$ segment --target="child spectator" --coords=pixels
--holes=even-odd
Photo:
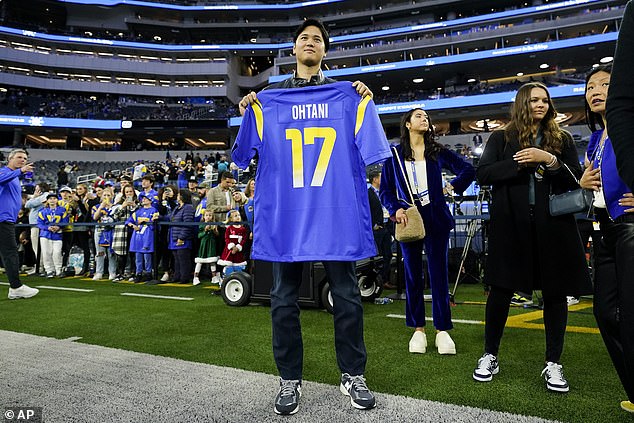
[[[153,207],[151,198],[142,192],[139,196],[142,207],[133,212],[126,222],[126,225],[134,229],[130,242],[130,251],[135,253],[136,259],[136,275],[134,281],[139,282],[151,280],[152,270],[152,258],[154,250],[154,222],[158,220],[159,212]]]
[[[246,266],[246,261],[242,251],[248,236],[248,229],[242,225],[235,223],[226,227],[225,234],[225,246],[222,253],[221,258],[217,263],[223,266]],[[227,223],[234,222],[241,222],[241,216],[239,210],[233,210],[228,213],[228,219]]]
[[[117,258],[117,269],[116,276],[113,282],[118,282],[123,280],[129,278],[132,273],[132,258],[130,250],[131,229],[125,224],[119,224],[114,227],[112,248]],[[127,222],[137,208],[137,195],[132,185],[126,185],[122,190],[120,198],[116,203],[112,210],[112,214],[116,222]]]
[[[113,281],[116,276],[116,256],[111,248],[113,231],[112,227],[113,219],[111,213],[113,194],[112,189],[108,187],[102,190],[100,203],[93,205],[91,210],[93,221],[109,225],[102,225],[96,226],[94,237],[96,253],[95,256],[96,268],[93,280],[99,280],[103,278],[106,256],[108,260],[109,279]]]
[[[65,207],[58,205],[58,198],[56,194],[51,192],[47,195],[46,204],[39,212],[37,221],[40,232],[40,246],[47,278],[62,277],[62,229],[68,222],[68,213]]]
[[[218,260],[215,245],[215,236],[217,235],[218,231],[216,226],[212,225],[201,224],[199,227],[198,237],[200,241],[198,255],[195,259],[195,263],[196,263],[194,272],[193,285],[197,285],[200,284],[199,274],[203,264],[210,264],[212,275],[212,282],[216,282],[220,278],[217,274],[215,264]],[[205,210],[203,214],[203,222],[213,222],[214,218],[214,213],[210,210]]]

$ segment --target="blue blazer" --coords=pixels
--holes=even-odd
[[[629,208],[621,205],[618,203],[625,193],[631,192],[629,188],[621,178],[618,173],[616,159],[612,143],[608,136],[604,142],[604,147],[599,163],[597,157],[599,144],[603,130],[599,130],[592,133],[590,139],[587,149],[586,154],[589,160],[594,163],[594,168],[600,167],[601,182],[608,213],[613,220],[625,214],[625,210]]]
[[[442,169],[449,169],[456,177],[450,182],[456,193],[461,193],[468,188],[475,178],[475,168],[458,154],[443,147],[435,160],[431,159],[426,159],[427,178],[430,201],[431,203],[422,208],[426,232],[450,231],[454,226],[454,220],[449,211],[443,194],[442,177]],[[388,211],[392,218],[398,209],[402,208],[406,209],[412,206],[408,189],[401,168],[406,169],[401,145],[393,146],[397,150],[401,160],[401,166],[399,166],[395,155],[385,161],[382,171],[380,190],[380,198],[383,205]]]

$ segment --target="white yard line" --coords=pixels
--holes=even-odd
[[[45,289],[49,289],[65,291],[84,292],[94,292],[94,290],[90,289],[73,288],[54,286],[36,286],[36,288]]]
[[[144,297],[146,298],[167,299],[177,300],[188,301],[195,300],[193,299],[195,298],[187,297],[165,296],[144,294],[130,293],[126,292],[127,293],[121,293],[122,296]]]

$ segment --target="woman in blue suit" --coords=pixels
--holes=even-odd
[[[586,111],[587,123],[592,131],[585,158],[585,171],[580,181],[581,188],[594,190],[594,217],[599,221],[601,237],[594,242],[594,313],[602,336],[613,363],[627,395],[628,399],[621,402],[621,408],[634,413],[634,284],[631,277],[634,272],[634,196],[617,171],[617,164],[611,139],[608,135],[606,125],[606,103],[611,76],[611,64],[594,68],[586,77]]]
[[[440,354],[456,354],[455,344],[447,331],[453,328],[450,311],[447,260],[449,235],[454,226],[454,221],[447,206],[444,195],[452,191],[463,192],[475,178],[475,169],[460,156],[435,141],[435,132],[429,116],[424,110],[417,108],[408,112],[402,117],[400,145],[393,147],[393,157],[384,163],[379,197],[395,222],[407,224],[406,209],[412,206],[408,186],[417,200],[416,204],[424,222],[426,236],[423,240],[401,244],[404,262],[407,299],[406,308],[406,325],[416,329],[409,343],[409,351],[413,353],[425,353],[427,345],[425,326],[423,248],[426,252],[432,293],[432,315],[436,333],[435,344]],[[442,189],[442,168],[452,172],[456,177]],[[408,176],[406,181],[403,172]]]

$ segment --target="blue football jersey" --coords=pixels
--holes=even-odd
[[[254,230],[251,258],[279,262],[332,260],[353,261],[373,256],[376,252],[371,226],[371,217],[368,202],[365,167],[391,157],[391,152],[373,102],[369,97],[361,98],[349,81],[302,88],[265,90],[258,93],[258,101],[247,109],[232,151],[232,159],[241,168],[246,167],[257,152],[259,158],[254,201]]]

